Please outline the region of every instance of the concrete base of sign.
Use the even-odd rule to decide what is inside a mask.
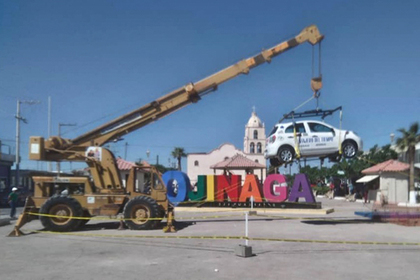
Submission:
[[[324,215],[329,214],[334,212],[334,208],[323,208],[321,209],[262,209],[254,210],[259,214],[267,213],[288,214],[305,214]],[[175,212],[189,212],[200,213],[207,212],[236,212],[249,211],[250,208],[233,208],[211,207],[175,207]]]
[[[250,246],[240,244],[236,247],[235,248],[235,255],[242,257],[251,257],[253,256],[252,251],[252,247]]]

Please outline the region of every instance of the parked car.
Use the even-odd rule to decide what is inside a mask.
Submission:
[[[277,123],[274,127],[266,141],[265,158],[270,160],[270,165],[277,166],[291,161],[297,157],[296,147],[298,148],[301,158],[319,157],[320,158],[328,158],[332,161],[336,161],[340,158],[339,149],[341,144],[342,154],[347,159],[355,157],[358,151],[362,150],[362,139],[354,132],[346,130],[340,130],[323,122],[312,120],[294,122],[284,123]],[[294,132],[296,129],[296,136]]]

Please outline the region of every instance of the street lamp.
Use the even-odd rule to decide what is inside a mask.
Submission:
[[[61,127],[64,126],[75,126],[78,124],[72,123],[59,123],[58,126],[58,135],[60,138],[61,134]],[[59,178],[60,172],[60,161],[57,161],[57,175]]]
[[[20,122],[22,121],[27,124],[27,120],[20,115],[20,104],[25,104],[32,105],[40,103],[39,101],[28,101],[24,100],[22,101],[18,99],[17,102],[17,113],[15,117],[16,119],[16,156],[15,163],[16,161],[15,180],[15,187],[18,187],[19,183],[19,175],[20,155]]]

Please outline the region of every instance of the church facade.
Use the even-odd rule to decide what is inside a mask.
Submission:
[[[264,153],[266,141],[265,126],[254,111],[253,112],[245,127],[245,132],[243,148],[242,150],[237,148],[231,143],[223,143],[218,147],[207,153],[189,153],[187,156],[187,174],[191,181],[192,186],[196,183],[198,175],[218,175],[223,174],[223,170],[214,170],[210,167],[220,162],[239,154],[253,161],[266,166],[266,161],[264,157]],[[244,180],[247,171],[244,170],[235,170],[233,173],[237,175],[241,175]],[[263,177],[266,178],[266,169],[263,172]],[[256,174],[260,178],[260,173]]]

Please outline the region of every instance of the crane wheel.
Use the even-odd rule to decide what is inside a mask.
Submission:
[[[163,217],[156,201],[150,197],[146,196],[137,196],[128,201],[124,208],[123,213],[124,217],[124,221],[127,227],[133,230],[137,230],[152,229],[157,227]]]
[[[70,217],[83,217],[83,210],[80,204],[76,199],[66,196],[53,196],[48,199],[41,207],[39,212],[40,214],[49,215],[47,216],[40,215],[40,220],[42,224],[46,230],[64,232],[68,231],[72,231],[78,228],[81,224],[82,220],[78,219],[74,219]]]

